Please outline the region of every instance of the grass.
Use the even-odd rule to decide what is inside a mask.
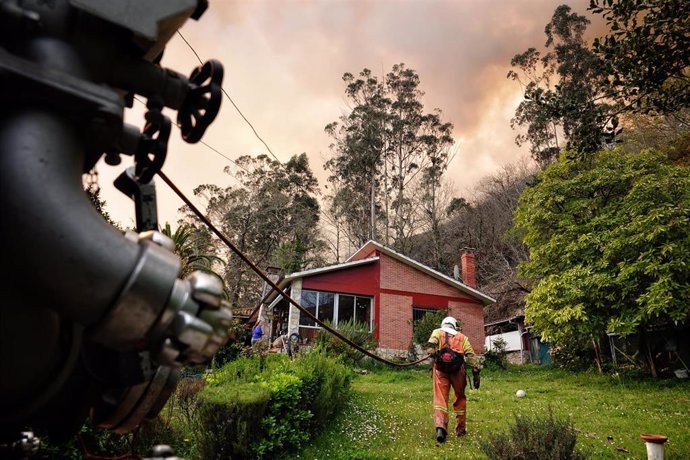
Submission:
[[[298,458],[315,459],[372,459],[431,458],[466,459],[485,458],[480,449],[480,441],[497,432],[505,432],[514,421],[514,414],[546,415],[551,406],[555,415],[571,417],[578,432],[577,448],[588,457],[613,459],[646,458],[646,450],[639,436],[642,432],[669,436],[665,456],[670,459],[690,458],[690,382],[678,380],[628,380],[615,376],[568,372],[554,369],[526,366],[512,367],[506,371],[483,371],[481,390],[468,390],[468,435],[463,438],[450,437],[444,445],[437,446],[434,440],[434,428],[432,418],[432,384],[429,370],[381,370],[356,377],[352,385],[353,394],[344,411]],[[519,388],[526,391],[526,398],[517,398],[514,394]]]

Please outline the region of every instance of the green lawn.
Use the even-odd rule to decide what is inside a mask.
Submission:
[[[585,373],[576,374],[563,371],[529,366],[512,368],[508,371],[482,372],[482,389],[468,391],[468,436],[459,439],[451,436],[445,444],[436,447],[432,415],[432,384],[429,370],[379,371],[355,377],[352,386],[353,394],[344,412],[297,458],[318,459],[393,459],[397,458],[452,459],[485,458],[480,449],[480,441],[494,432],[505,431],[513,421],[513,414],[545,415],[550,405],[557,416],[571,416],[578,431],[577,447],[590,458],[633,459],[647,458],[644,444],[638,436],[642,433],[664,434],[670,438],[666,448],[666,459],[690,459],[690,382],[677,380],[635,380]],[[520,399],[514,395],[518,389],[526,390],[527,396]]]

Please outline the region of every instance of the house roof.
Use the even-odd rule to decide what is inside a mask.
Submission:
[[[439,272],[427,266],[393,250],[373,240],[367,242],[351,256],[347,259],[346,263],[357,257],[357,255],[367,250],[367,247],[372,246],[376,248],[379,252],[419,270],[434,278],[451,286],[481,301],[485,305],[495,303],[495,299],[461,282]],[[368,259],[359,259],[363,261]]]
[[[290,274],[285,277],[286,280],[290,280],[336,271],[361,265],[369,264],[378,261],[380,257],[371,257],[352,261],[347,261],[342,263],[323,267]]]
[[[421,271],[426,274],[478,300],[485,306],[496,302],[493,298],[467,285],[397,252],[374,241],[370,240],[358,250],[343,263],[292,273],[286,276],[277,285],[283,291],[293,280],[356,267],[373,263],[379,260],[378,256],[367,257],[353,260],[359,253],[360,257],[367,248],[374,247],[377,251]],[[274,302],[278,294],[275,290],[264,298],[263,304],[268,305]]]
[[[369,258],[361,259],[356,261],[348,262],[312,269],[290,274],[281,279],[277,284],[280,289],[284,290],[293,280],[310,276],[322,274],[349,268],[370,264],[379,260],[379,257],[371,257]],[[273,304],[278,294],[274,289],[264,299],[262,303],[265,304]]]

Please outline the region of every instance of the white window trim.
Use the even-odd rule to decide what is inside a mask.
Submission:
[[[302,289],[300,296],[300,301],[305,292],[312,292],[317,293],[315,305],[315,316],[319,319],[319,299],[321,293],[334,294],[334,309],[332,323],[337,331],[338,321],[339,301],[341,295],[350,296],[354,298],[353,307],[353,318],[356,318],[357,298],[369,299],[370,303],[370,309],[369,332],[373,333],[374,329],[375,305],[374,297],[372,296],[345,293],[326,291],[321,291],[310,289]],[[317,324],[313,326],[305,325],[298,322],[298,327],[312,329],[322,329],[322,327]]]

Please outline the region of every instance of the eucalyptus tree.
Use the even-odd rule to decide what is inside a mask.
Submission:
[[[236,160],[237,171],[226,167],[225,172],[234,177],[236,183],[224,187],[210,184],[198,186],[193,193],[206,201],[206,214],[233,241],[234,245],[262,269],[270,265],[277,265],[287,273],[318,265],[323,257],[324,244],[318,233],[320,207],[317,199],[318,183],[310,168],[306,154],[294,155],[287,163],[281,163],[262,154],[256,157],[242,156]],[[232,303],[246,306],[256,301],[261,292],[261,282],[235,254],[227,253],[227,261],[223,275]],[[188,215],[186,220],[194,223],[194,218]]]
[[[512,127],[526,130],[516,136],[516,144],[521,145],[527,143],[534,159],[543,167],[554,161],[561,150],[567,147],[573,156],[584,157],[597,151],[612,141],[617,133],[618,119],[616,115],[613,91],[606,85],[607,77],[605,61],[593,51],[583,37],[590,22],[587,18],[571,11],[570,6],[562,5],[557,7],[550,21],[545,28],[546,41],[544,54],[533,47],[512,57],[511,64],[516,70],[509,71],[508,77],[520,83],[523,89],[524,99],[519,105],[511,122]]]
[[[425,114],[421,99],[424,93],[419,89],[420,81],[418,73],[402,64],[396,64],[385,77],[379,78],[368,69],[362,70],[357,77],[350,73],[344,74],[343,79],[347,85],[345,93],[351,105],[350,112],[326,127],[326,132],[335,140],[331,146],[334,156],[325,165],[331,173],[329,180],[334,186],[333,203],[345,214],[358,219],[358,224],[368,230],[368,238],[380,239],[405,253],[411,236],[419,229],[420,203],[417,193],[425,175],[418,173],[426,171],[426,187],[440,187],[440,181],[428,177],[440,177],[445,170],[448,147],[453,144],[451,123],[443,122],[440,109]],[[364,215],[364,203],[369,212]]]

